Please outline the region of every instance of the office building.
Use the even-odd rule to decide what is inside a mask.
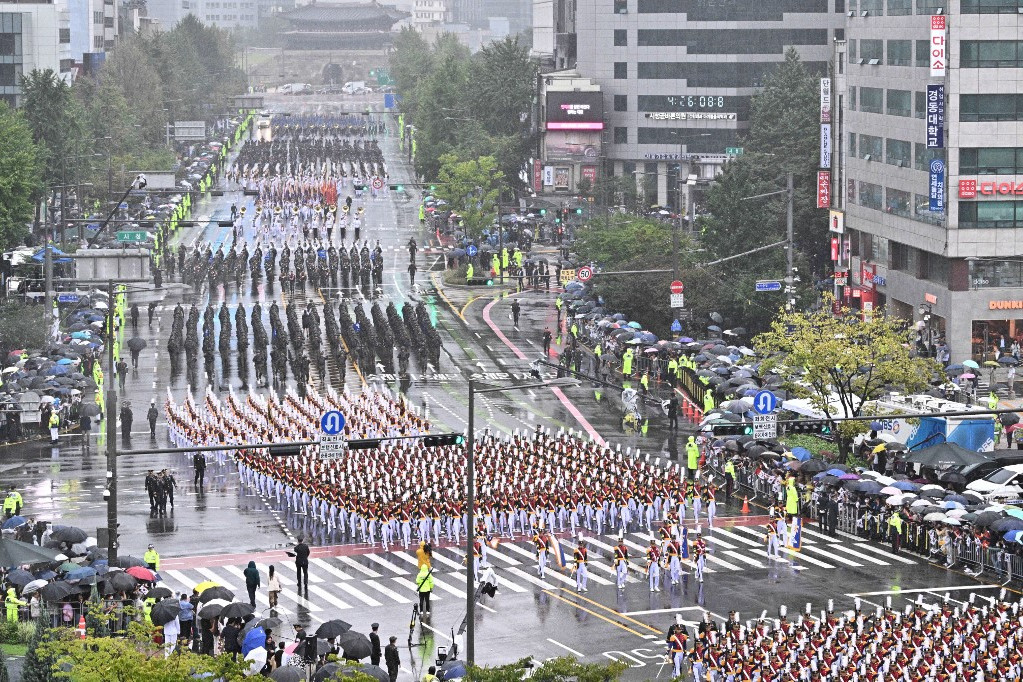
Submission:
[[[71,34],[71,58],[88,70],[100,63],[104,54],[113,48],[117,34],[117,22],[118,14],[115,0],[68,0]]]
[[[533,3],[535,52],[551,51],[549,61],[552,69],[572,68],[599,84],[608,103],[603,165],[616,174],[636,174],[642,181],[648,203],[677,207],[681,181],[684,205],[697,185],[685,184],[691,175],[704,182],[715,176],[749,124],[750,98],[791,45],[811,70],[824,73],[832,56],[832,40],[839,36],[846,19],[844,0],[615,0],[575,3],[560,1],[548,7],[538,0]],[[549,31],[554,35],[536,36],[537,32]]]
[[[73,62],[70,45],[71,41],[70,14],[65,3],[44,3],[0,2],[0,99],[15,107],[20,106],[21,91],[20,82],[23,75],[35,70],[51,69],[67,80],[72,78]]]
[[[838,110],[834,140],[838,165],[833,172],[833,201],[845,219],[839,271],[848,273],[839,292],[849,305],[868,314],[882,306],[891,314],[917,321],[921,344],[931,347],[944,337],[954,360],[993,359],[993,348],[1010,347],[1012,338],[1023,337],[1023,199],[1023,92],[1019,80],[1023,62],[1023,17],[1018,0],[852,0],[848,7],[846,44],[839,47]]]

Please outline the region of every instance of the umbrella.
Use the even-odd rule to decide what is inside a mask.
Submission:
[[[328,663],[318,669],[312,677],[312,682],[325,682],[328,680],[333,679],[338,672],[341,671],[343,666],[339,663],[334,662]]]
[[[38,591],[49,583],[45,580],[41,579],[34,579],[23,587],[22,594],[26,595],[32,594]]]
[[[51,601],[60,601],[66,599],[74,590],[74,586],[62,581],[49,583],[38,591],[44,600]]]
[[[114,592],[128,592],[134,589],[138,584],[136,578],[123,571],[114,571],[106,573],[105,580],[106,585]],[[166,588],[157,588],[161,590]]]
[[[166,598],[174,596],[171,590],[165,587],[158,587],[151,590],[147,593],[147,598],[152,598],[157,600]],[[115,571],[114,575],[118,574]]]
[[[206,589],[213,587],[218,587],[222,585],[214,581],[210,580],[206,580],[198,584],[194,587],[194,591],[201,595]],[[231,597],[228,601],[233,600],[233,593]]]
[[[251,648],[244,656],[244,660],[249,663],[249,667],[244,672],[244,676],[249,677],[258,676],[261,670],[265,667],[268,656],[268,652],[264,645]]]
[[[897,481],[893,483],[892,482],[891,486],[905,492],[920,490],[920,486],[916,484],[909,481]]]
[[[10,567],[36,563],[51,562],[60,554],[55,550],[3,537],[0,541],[0,566]]]
[[[892,486],[887,486],[878,491],[881,493],[892,496],[901,496],[902,491]]]
[[[81,407],[81,414],[91,417],[97,417],[100,413],[100,409],[98,405],[94,403],[87,403]]]
[[[959,526],[962,523],[958,519],[950,517],[945,517],[941,522],[947,525]]]
[[[334,619],[321,624],[315,633],[316,637],[324,639],[330,639],[338,637],[351,630],[352,625],[340,619]]]
[[[447,661],[441,666],[441,680],[449,680],[461,678],[466,675],[466,668],[464,662],[457,660],[453,660]]]
[[[219,599],[214,599],[205,604],[200,610],[199,613],[200,618],[211,619],[218,618],[225,607],[230,603]]]
[[[999,358],[997,362],[1003,365],[1009,365],[1014,366],[1019,364],[1019,361],[1014,357],[1010,355],[1004,355]]]
[[[800,471],[805,474],[814,474],[824,472],[828,466],[823,460],[817,459],[810,459],[810,460],[803,462],[800,467]]]
[[[247,603],[233,602],[224,607],[220,615],[221,618],[229,619],[232,618],[242,618],[253,613],[255,608],[252,605]]]
[[[117,567],[126,569],[134,567],[146,567],[147,563],[143,559],[129,555],[118,555],[115,562]]]
[[[133,337],[127,341],[127,345],[130,350],[135,351],[140,351],[146,348],[148,344],[146,340],[138,337]]]
[[[1008,542],[1023,542],[1022,537],[1023,539],[1023,531],[1019,530],[1013,530],[1005,533],[1004,537],[1003,539]]]
[[[86,566],[87,567],[81,567],[69,572],[65,577],[66,580],[70,582],[75,582],[87,579],[96,575],[96,571],[94,568]]]
[[[803,447],[796,447],[792,449],[792,453],[796,459],[802,462],[810,461],[811,455],[810,451]]]
[[[35,578],[32,574],[25,570],[21,569],[17,569],[8,574],[7,580],[15,586],[22,587],[33,581]]]
[[[149,569],[144,567],[134,566],[127,569],[125,572],[143,582],[155,582],[155,574]]]
[[[934,522],[943,521],[945,518],[945,514],[938,512],[933,512],[924,516],[923,520],[927,522]]]
[[[199,599],[201,603],[207,603],[213,600],[221,600],[229,604],[234,598],[234,593],[228,589],[219,585],[209,587],[201,591]],[[195,587],[198,591],[199,586]]]
[[[338,642],[338,647],[343,650],[344,658],[348,660],[358,660],[369,657],[371,653],[371,645],[367,636],[361,633],[349,631],[339,637]]]
[[[281,618],[273,617],[267,617],[258,621],[257,626],[274,631],[278,631],[282,624]]]
[[[353,669],[361,672],[374,678],[379,682],[389,682],[390,679],[388,673],[377,665],[363,664],[357,666],[349,666]],[[463,669],[461,677],[464,677],[464,665]],[[450,661],[449,663],[454,663],[454,661]],[[445,668],[442,665],[442,670]]]
[[[903,498],[900,496],[891,496],[886,499],[886,504],[893,506],[901,506],[903,503]]]
[[[58,542],[64,542],[72,544],[85,542],[88,536],[85,531],[77,527],[57,525],[53,527],[50,538]]]
[[[952,493],[949,493],[944,498],[945,502],[954,502],[961,505],[965,505],[969,503],[969,502],[964,496]]]
[[[1023,530],[1023,520],[1012,518],[1002,518],[990,524],[991,530],[997,532],[1006,532],[1012,530]]]
[[[161,626],[166,624],[177,618],[181,609],[180,604],[177,600],[169,599],[158,602],[151,608],[150,617],[154,625]]]
[[[946,442],[911,452],[906,458],[905,462],[935,467],[963,466],[985,462],[990,459],[988,454],[968,450],[954,443]]]
[[[286,665],[276,669],[270,674],[269,679],[275,682],[305,682],[305,672],[304,668],[296,666]]]
[[[2,529],[7,530],[15,529],[27,523],[27,521],[24,517],[18,516],[12,516],[12,517],[3,522]]]
[[[998,416],[999,421],[1003,426],[1007,427],[1011,426],[1020,422],[1020,418],[1018,414],[1014,413],[1003,413]]]
[[[1002,513],[997,511],[983,511],[985,512],[978,513],[974,521],[975,525],[983,527],[992,525],[995,522],[1003,518],[1004,518]]]
[[[242,653],[247,656],[251,650],[261,647],[265,647],[266,641],[266,633],[262,628],[257,626],[249,631],[246,635],[242,644]],[[222,619],[231,617],[226,615],[227,608],[221,614]]]

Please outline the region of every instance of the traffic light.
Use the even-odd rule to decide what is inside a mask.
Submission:
[[[546,209],[541,208],[539,212],[540,216],[545,216],[547,211],[546,210]]]
[[[715,436],[738,435],[744,435],[753,436],[753,428],[752,424],[746,423],[730,423],[728,424],[713,424],[712,429]]]
[[[284,457],[301,455],[303,446],[290,444],[282,444],[269,447],[269,453],[271,457]]]
[[[423,444],[427,447],[437,447],[457,445],[462,445],[465,441],[464,435],[457,433],[449,433],[447,434],[427,435],[422,438]]]
[[[791,433],[801,433],[825,436],[830,436],[832,433],[831,425],[826,421],[820,420],[807,420],[789,424],[787,430]]]
[[[356,440],[349,440],[347,443],[347,450],[358,450],[375,449],[379,446],[383,439],[358,439]]]
[[[388,185],[389,190],[392,191],[403,192],[404,190],[404,186],[400,184],[395,184],[397,185]]]
[[[436,189],[436,185],[430,185],[430,191],[435,191]]]
[[[358,191],[365,191],[368,189],[368,185],[362,184],[364,185],[354,185],[354,189]]]
[[[580,216],[583,212],[582,208],[580,207],[575,209],[575,213]]]

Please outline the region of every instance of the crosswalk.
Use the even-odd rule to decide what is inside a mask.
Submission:
[[[288,621],[301,613],[301,619],[317,623],[330,619],[342,611],[410,605],[417,600],[415,578],[419,566],[414,551],[397,550],[348,556],[320,557],[310,559],[308,598],[298,596],[291,563],[274,566],[282,587],[277,613]],[[845,536],[833,538],[803,527],[801,551],[783,550],[782,563],[768,558],[761,527],[735,526],[706,529],[704,537],[709,545],[705,574],[734,574],[761,571],[778,566],[795,571],[851,569],[874,571],[882,567],[905,567],[920,564],[920,558],[894,554],[880,546]],[[530,541],[522,540],[502,542],[497,548],[487,548],[487,557],[498,576],[500,590],[505,594],[531,593],[538,589],[575,588],[575,577],[550,565],[542,579],[537,575],[535,554]],[[231,589],[239,602],[247,599],[242,565],[176,569],[161,571],[162,583],[177,593],[190,594],[195,585],[209,579]],[[432,599],[436,601],[465,599],[466,573],[464,547],[443,547],[434,549],[435,584]],[[615,536],[586,536],[590,548],[589,579],[591,587],[614,589],[616,574],[608,558],[612,555]],[[647,583],[644,555],[651,536],[646,532],[631,532],[623,537],[631,555],[627,584]],[[265,586],[256,594],[258,612],[269,608],[265,587],[268,564],[257,562]],[[693,567],[689,561],[683,561],[684,570]]]

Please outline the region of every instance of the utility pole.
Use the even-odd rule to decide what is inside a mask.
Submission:
[[[105,409],[106,429],[107,484],[105,494],[107,501],[107,525],[108,539],[107,548],[109,565],[116,567],[118,514],[117,501],[117,393],[115,387],[114,347],[115,325],[115,285],[113,279],[107,282],[108,300],[108,331],[107,346],[108,374],[104,378],[106,389]]]
[[[794,254],[794,176],[792,172],[787,173],[786,185],[787,199],[788,199],[787,208],[786,224],[788,245],[787,250],[787,262],[788,274],[792,275]]]

